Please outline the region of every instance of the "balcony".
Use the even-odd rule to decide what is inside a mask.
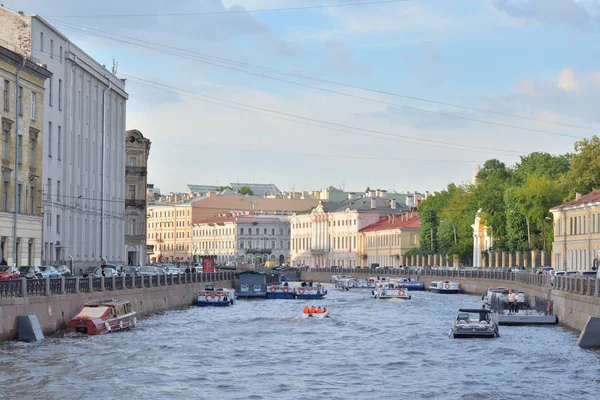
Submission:
[[[138,175],[143,176],[147,175],[147,168],[145,167],[130,166],[126,166],[126,174],[129,175]]]
[[[146,201],[144,200],[126,199],[125,202],[125,206],[128,207],[145,208],[146,206]]]

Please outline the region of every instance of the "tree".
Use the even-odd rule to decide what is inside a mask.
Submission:
[[[443,220],[439,222],[437,233],[438,245],[438,249],[441,254],[454,254],[455,249],[458,245],[458,225],[452,221],[448,220]]]
[[[507,248],[510,252],[523,251],[529,248],[529,242],[527,232],[526,217],[520,212],[516,193],[517,188],[512,187],[505,189],[504,200],[506,216],[507,231],[506,240]]]
[[[239,194],[244,195],[254,195],[253,191],[247,186],[242,186],[239,190]]]
[[[230,189],[228,190],[233,190],[231,186],[219,186],[215,188],[216,193],[217,192],[220,193],[224,191]]]
[[[590,139],[584,139],[575,143],[575,154],[572,154],[570,168],[568,172],[565,176],[564,183],[569,189],[569,198],[574,197],[576,192],[586,194],[596,189],[600,188],[600,140],[596,134]]]
[[[556,180],[569,171],[570,163],[570,155],[566,154],[562,155],[554,155],[543,152],[534,152],[525,156],[521,156],[520,161],[516,164],[515,173],[515,177],[519,184],[525,183],[529,175],[534,175],[546,177],[552,180]]]
[[[430,208],[428,208],[419,211],[419,216],[421,221],[420,228],[420,246],[422,254],[435,254],[437,251],[437,237],[438,217],[436,211]]]

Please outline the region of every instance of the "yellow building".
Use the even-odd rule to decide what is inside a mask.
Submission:
[[[557,270],[591,270],[594,264],[594,260],[598,259],[600,250],[600,189],[584,196],[577,194],[576,199],[555,207],[550,210],[554,218],[554,239],[553,246],[552,267]]]
[[[53,75],[43,67],[3,47],[0,47],[0,104],[1,136],[0,223],[0,256],[10,265],[16,266],[27,265],[39,265],[41,261],[42,225],[42,214],[41,210],[42,196],[42,148],[44,141],[43,130],[44,82]],[[17,229],[15,237],[14,227],[15,217],[17,221]]]
[[[405,253],[409,250],[419,246],[419,240],[420,218],[412,213],[400,214],[402,215],[391,214],[385,217],[381,217],[379,222],[375,223],[364,228],[359,231],[359,248],[360,260],[359,264],[363,266],[369,266],[372,264],[378,264],[383,267],[397,267],[406,265],[404,258]]]

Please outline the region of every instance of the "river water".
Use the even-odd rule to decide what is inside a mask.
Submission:
[[[426,292],[412,292],[412,300],[373,300],[368,292],[339,292],[330,288],[328,299],[310,303],[328,305],[332,318],[321,320],[299,318],[305,302],[289,300],[239,301],[233,308],[187,308],[141,319],[135,330],[92,337],[74,337],[58,335],[40,344],[12,342],[0,345],[0,399],[78,399],[83,398],[128,399],[369,399],[386,397],[416,399],[600,399],[600,352],[580,349],[575,344],[577,334],[560,327],[502,327],[499,339],[449,339],[448,332],[459,307],[480,307],[480,297],[465,295],[443,295]]]

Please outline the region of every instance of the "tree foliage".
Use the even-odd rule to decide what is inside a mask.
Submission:
[[[228,189],[231,190],[233,190],[231,186],[219,186],[215,188],[215,191],[219,193],[220,193]]]
[[[590,139],[584,139],[575,143],[575,154],[572,154],[570,168],[568,172],[565,176],[564,183],[569,189],[569,197],[574,198],[576,191],[585,194],[600,188],[600,139],[595,135]]]
[[[244,195],[254,195],[253,191],[247,186],[242,186],[239,190],[239,194]]]
[[[421,221],[420,228],[420,240],[421,252],[424,254],[433,254],[438,251],[437,240],[438,217],[436,211],[431,208],[426,208],[418,213]]]

